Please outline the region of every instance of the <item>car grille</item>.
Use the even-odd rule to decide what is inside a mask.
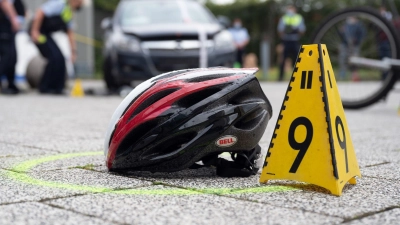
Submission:
[[[192,68],[196,68],[199,67],[199,57],[152,57],[153,62],[157,70],[161,72],[167,72],[175,70]]]

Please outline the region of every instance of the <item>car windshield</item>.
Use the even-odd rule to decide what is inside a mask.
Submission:
[[[192,1],[171,1],[159,0],[155,1],[149,0],[144,1],[124,1],[120,8],[121,12],[120,17],[121,25],[124,26],[141,25],[162,24],[171,23],[175,24],[180,23],[215,23],[214,17],[201,5],[199,3]]]

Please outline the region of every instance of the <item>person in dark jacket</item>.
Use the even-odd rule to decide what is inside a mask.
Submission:
[[[25,13],[25,9],[23,3],[19,0],[0,0],[0,78],[2,75],[6,75],[8,83],[8,87],[2,87],[1,80],[0,81],[0,86],[2,94],[18,94],[19,90],[15,84],[15,68],[17,60],[17,56],[15,42],[15,36],[21,26],[19,18],[23,18]]]
[[[66,70],[65,59],[60,49],[51,36],[52,33],[58,31],[63,31],[67,33],[71,49],[71,59],[73,63],[76,58],[76,44],[74,40],[72,27],[73,11],[78,10],[82,6],[83,0],[49,0],[39,8],[32,23],[31,32],[31,38],[35,43],[43,57],[47,58],[48,62],[39,86],[39,93],[56,94],[63,94],[63,90],[65,85],[65,78]]]

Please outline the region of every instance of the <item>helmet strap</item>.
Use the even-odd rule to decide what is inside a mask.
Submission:
[[[222,158],[218,158],[218,154],[214,155],[207,156],[202,159],[204,166],[202,165],[195,164],[190,167],[192,169],[196,169],[211,166],[215,166],[217,175],[223,177],[248,177],[254,175],[256,175],[259,169],[257,165],[257,161],[258,161],[261,155],[261,148],[258,144],[255,148],[250,151],[236,152],[231,153],[232,161],[227,160]]]

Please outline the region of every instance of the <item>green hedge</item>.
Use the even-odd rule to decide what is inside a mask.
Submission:
[[[94,0],[94,4],[95,8],[100,9],[107,11],[113,12],[116,8],[119,2],[119,0]]]

